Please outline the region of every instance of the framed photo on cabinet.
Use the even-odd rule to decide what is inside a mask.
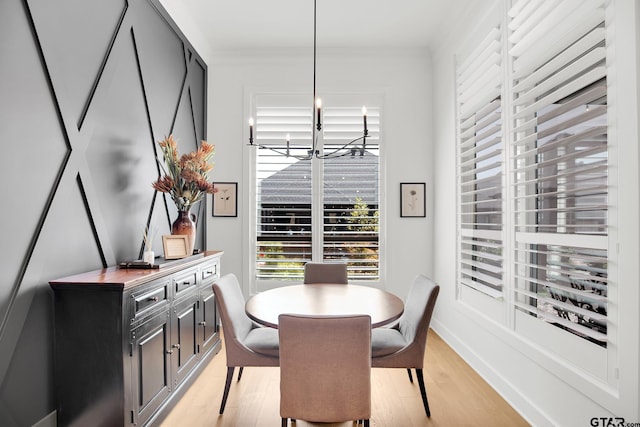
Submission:
[[[185,235],[163,235],[162,237],[163,241],[164,257],[167,260],[180,259],[192,255],[188,253],[188,237]]]
[[[237,217],[237,182],[219,182],[214,184],[214,186],[218,191],[212,195],[212,217]]]
[[[400,217],[426,217],[426,183],[411,182],[409,183],[400,183]]]

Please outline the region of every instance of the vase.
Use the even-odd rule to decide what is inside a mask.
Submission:
[[[173,235],[187,235],[187,254],[192,256],[194,248],[196,233],[196,221],[197,217],[192,213],[187,210],[185,211],[178,211],[178,218],[173,223],[171,233]]]

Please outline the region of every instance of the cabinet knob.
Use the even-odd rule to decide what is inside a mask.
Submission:
[[[167,350],[166,353],[169,354],[173,354],[173,350]]]
[[[152,296],[154,297],[150,297],[149,296],[148,301],[152,301],[156,302],[160,299],[156,296]]]
[[[198,323],[200,326],[206,326],[206,321],[202,321]]]
[[[172,347],[179,350],[180,348],[180,344],[173,344]]]

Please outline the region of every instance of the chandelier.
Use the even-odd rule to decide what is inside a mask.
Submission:
[[[290,142],[290,137],[288,133],[285,140],[285,145],[281,146],[276,146],[254,143],[254,122],[253,118],[249,118],[249,145],[255,147],[262,149],[267,149],[281,155],[299,160],[310,160],[314,158],[323,159],[327,159],[359,154],[360,156],[364,155],[366,147],[366,140],[368,135],[367,120],[367,110],[365,106],[362,107],[363,123],[363,130],[362,135],[329,152],[321,151],[318,147],[318,143],[319,137],[322,131],[322,100],[317,96],[316,89],[316,70],[317,54],[316,31],[317,13],[316,15],[317,4],[317,0],[314,0],[313,22],[313,93],[312,112],[315,108],[315,114],[312,114],[312,144],[306,155],[303,156],[291,154]]]

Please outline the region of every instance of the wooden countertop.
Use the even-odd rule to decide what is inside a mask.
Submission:
[[[219,257],[225,252],[221,251],[207,251],[203,253],[172,262],[166,266],[154,269],[124,268],[117,266],[113,266],[50,281],[50,286],[54,289],[67,288],[71,287],[76,288],[80,286],[85,287],[96,287],[114,290],[122,290],[133,287],[199,264],[206,261],[209,258]]]

